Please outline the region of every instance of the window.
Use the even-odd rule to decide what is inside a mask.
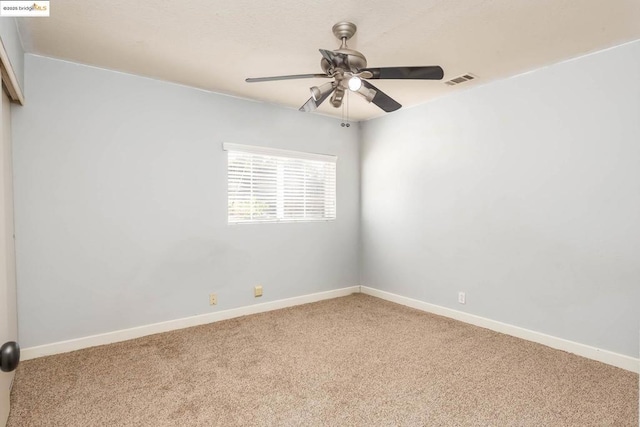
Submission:
[[[336,219],[336,156],[317,154],[225,143],[223,147],[228,153],[228,219],[230,223],[300,221],[323,221]]]

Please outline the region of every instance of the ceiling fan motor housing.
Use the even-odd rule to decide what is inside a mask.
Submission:
[[[347,62],[349,66],[350,70],[344,70],[349,71],[355,73],[359,72],[359,70],[367,67],[367,63],[366,59],[363,54],[357,51],[351,49],[346,48],[342,48],[335,51],[341,53],[348,55],[348,60]]]
[[[347,55],[347,59],[346,64],[336,64],[332,63],[323,57],[320,64],[323,71],[329,75],[332,74],[339,69],[345,72],[359,73],[359,70],[367,67],[367,61],[363,54],[354,50],[346,48],[342,48],[334,51],[337,53],[341,53]]]
[[[327,73],[333,68],[345,68],[341,71],[356,73],[362,68],[366,68],[367,64],[365,56],[361,53],[347,47],[346,42],[348,40],[356,33],[357,29],[356,25],[350,22],[339,22],[333,26],[332,30],[334,35],[342,42],[341,47],[333,52],[341,53],[348,56],[345,64],[333,64],[324,58],[322,59],[321,64],[322,69]]]

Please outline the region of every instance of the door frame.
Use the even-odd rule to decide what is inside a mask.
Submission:
[[[24,98],[22,90],[19,84],[12,66],[7,52],[1,40],[0,41],[0,61],[2,82],[6,89],[10,100],[21,105],[24,105]]]
[[[1,243],[6,246],[2,252],[4,253],[2,263],[7,267],[4,273],[8,276],[2,278],[6,283],[2,292],[7,301],[3,301],[2,305],[9,308],[8,312],[2,322],[8,321],[6,328],[8,337],[3,336],[0,345],[4,343],[4,338],[17,341],[17,308],[16,291],[15,244],[13,208],[12,160],[11,137],[11,106],[10,102],[22,105],[24,101],[23,94],[18,82],[4,45],[0,38],[0,70],[2,89],[2,106],[0,110],[2,123],[0,127],[0,149],[2,153],[0,160],[4,163],[2,169],[2,176],[0,182],[2,186],[0,206],[3,212],[0,216],[3,220],[1,225],[5,237]],[[8,373],[0,372],[2,376],[0,383],[3,389],[0,394],[2,399],[0,403],[0,427],[4,427],[10,412],[10,394],[13,383],[15,372]],[[8,132],[4,127],[8,126]],[[3,167],[7,165],[7,170]],[[13,264],[12,269],[9,264]]]

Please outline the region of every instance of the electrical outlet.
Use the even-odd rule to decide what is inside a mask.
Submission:
[[[466,302],[466,297],[465,292],[459,292],[458,295],[458,302],[461,304],[465,304]]]
[[[254,297],[261,297],[263,294],[263,290],[262,285],[258,285],[254,287]]]
[[[216,305],[217,303],[217,295],[213,293],[209,295],[209,301],[210,305]]]

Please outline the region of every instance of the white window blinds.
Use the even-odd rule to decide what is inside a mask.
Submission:
[[[336,219],[336,156],[300,152],[226,143],[222,146],[228,153],[228,219],[230,223],[253,222],[306,221],[318,221]]]

